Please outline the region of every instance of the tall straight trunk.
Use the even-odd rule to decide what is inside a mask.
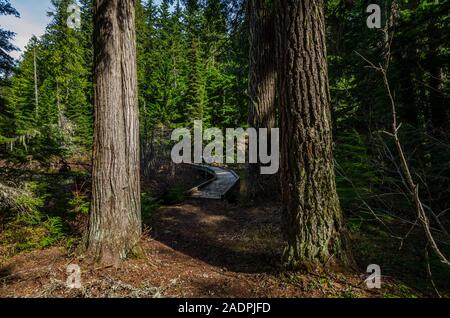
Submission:
[[[57,114],[58,126],[61,130],[62,126],[62,115],[61,102],[60,95],[59,82],[57,78],[56,80],[56,96],[57,110]]]
[[[116,265],[129,254],[139,241],[142,232],[140,206],[140,172],[139,149],[139,117],[136,60],[136,46],[134,0],[96,0],[94,6],[95,29],[94,34],[95,66],[94,78],[95,96],[95,111],[91,213],[87,243],[88,254],[101,264]]]
[[[34,47],[33,54],[34,52],[33,61],[34,77],[34,81],[35,99],[35,113],[36,117],[38,116],[39,108],[39,99],[38,92],[37,73],[37,69],[36,54],[36,50]]]
[[[274,10],[273,4],[265,0],[250,0],[249,5],[250,48],[249,61],[249,125],[257,129],[264,128],[275,128],[276,122],[276,95],[277,73],[276,66]],[[264,186],[264,181],[261,175],[259,164],[249,164],[249,173],[248,192],[251,197],[256,196]]]
[[[351,260],[342,212],[336,189],[333,156],[332,131],[325,37],[325,26],[323,0],[278,0],[277,5],[277,28],[280,93],[279,92],[281,139],[281,184],[283,201],[282,216],[283,231],[287,245],[284,254],[285,265],[294,268],[316,269],[328,265],[349,265]]]

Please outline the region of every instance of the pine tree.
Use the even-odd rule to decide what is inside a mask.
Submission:
[[[188,84],[187,80],[188,76],[185,72],[188,61],[186,54],[187,48],[187,42],[185,36],[185,32],[182,21],[184,17],[183,11],[180,0],[176,0],[174,10],[171,16],[170,23],[170,48],[169,48],[171,64],[171,83],[173,104],[171,120],[175,125],[184,123],[183,122],[185,111],[183,108],[183,101],[186,94]]]
[[[207,66],[216,66],[225,60],[227,51],[226,48],[228,38],[227,29],[226,12],[226,8],[221,0],[206,0],[204,5],[202,23],[201,29],[202,29],[201,35],[202,47],[204,62]]]
[[[89,103],[89,95],[85,94],[90,92],[89,77],[90,79],[90,71],[87,67],[86,58],[83,44],[86,43],[86,36],[79,30],[69,28],[67,24],[68,15],[67,10],[68,6],[74,2],[71,0],[51,0],[55,10],[49,13],[52,18],[51,23],[47,27],[45,39],[51,47],[49,53],[48,60],[50,66],[49,75],[54,77],[54,81],[57,118],[57,123],[60,129],[67,130],[67,133],[73,135],[73,142],[86,148],[90,147],[91,141],[91,106]]]
[[[85,132],[92,136],[93,100],[93,73],[94,63],[93,36],[93,0],[80,0],[81,8],[81,27],[79,31],[79,38],[83,48],[84,58],[83,57],[86,83],[86,104],[85,115],[88,121],[87,126],[88,130]]]
[[[175,44],[173,30],[174,32],[173,25],[174,21],[170,12],[170,1],[164,0],[160,7],[157,23],[157,28],[158,32],[156,45],[158,66],[156,70],[157,78],[158,94],[155,99],[159,110],[160,123],[161,123],[167,126],[173,121],[176,109],[176,105],[175,96],[178,89],[175,77],[177,74],[176,70],[181,66],[177,64],[177,53],[174,49]]]
[[[69,155],[75,150],[86,151],[90,146],[92,138],[92,86],[91,82],[92,66],[92,46],[91,42],[92,28],[92,23],[87,17],[91,14],[91,0],[82,1],[83,14],[86,18],[80,30],[74,30],[67,27],[67,7],[74,1],[68,0],[52,0],[53,9],[49,14],[52,19],[41,39],[32,38],[25,51],[17,72],[12,78],[12,86],[8,94],[8,109],[10,114],[14,116],[14,128],[9,130],[10,137],[16,138],[24,135],[28,135],[30,131],[39,132],[39,138],[35,140],[33,148],[27,147],[27,153],[45,159],[45,154],[50,155],[55,154],[63,156]]]
[[[205,125],[210,126],[230,126],[236,124],[229,121],[231,113],[235,106],[231,103],[231,98],[229,98],[233,91],[233,84],[235,80],[234,74],[231,73],[230,49],[230,41],[227,26],[227,13],[225,3],[219,0],[209,0],[205,2],[203,12],[201,40],[202,46],[202,60],[204,65],[205,87],[204,117]]]
[[[192,123],[195,120],[199,120],[203,119],[204,97],[204,85],[202,69],[200,36],[201,14],[198,0],[186,0],[186,15],[185,13],[187,38],[188,65],[189,69],[187,83],[187,93],[185,98],[187,118],[184,120],[188,123]]]
[[[249,30],[247,10],[245,9],[248,4],[247,0],[234,0],[229,3],[227,13],[227,28],[229,31],[228,45],[227,50],[228,61],[225,66],[226,72],[230,77],[229,82],[229,87],[226,91],[226,101],[229,106],[223,109],[221,120],[227,127],[240,126],[244,126],[248,124],[248,93],[249,65],[248,61],[249,57]]]
[[[15,35],[13,32],[0,28],[0,144],[4,141],[7,135],[11,135],[13,122],[13,115],[10,109],[7,108],[7,104],[6,97],[9,91],[9,84],[8,77],[14,67],[14,59],[8,54],[17,49],[11,42]],[[16,9],[15,10],[7,0],[0,0],[0,16],[5,15],[12,15],[18,17],[20,16]]]
[[[145,70],[142,75],[145,77],[140,84],[144,97],[146,118],[151,120],[146,127],[162,124],[166,126],[181,124],[184,122],[185,111],[183,108],[183,100],[186,90],[186,74],[188,73],[186,59],[186,43],[182,21],[183,15],[179,1],[171,13],[171,1],[166,0],[161,3],[160,8],[155,8],[151,3],[147,4],[147,40],[145,41],[144,58]]]
[[[14,59],[8,54],[18,49],[11,43],[16,33],[0,28],[0,84],[13,69],[14,65]],[[11,5],[8,0],[0,0],[0,16],[5,15],[12,15],[16,17],[20,17],[19,13]]]
[[[12,79],[11,89],[9,97],[9,107],[13,109],[15,126],[14,136],[20,136],[25,135],[30,131],[37,129],[39,109],[37,109],[35,87],[37,83],[35,83],[35,64],[36,54],[39,54],[39,43],[36,37],[33,37],[26,48],[20,64],[17,71]]]
[[[149,137],[150,127],[154,125],[155,117],[151,106],[154,92],[152,84],[154,81],[155,75],[154,70],[157,65],[155,58],[155,52],[157,8],[154,4],[152,0],[144,4],[137,4],[136,15],[137,47],[138,83],[139,81],[139,103],[141,118],[142,144],[145,149]]]

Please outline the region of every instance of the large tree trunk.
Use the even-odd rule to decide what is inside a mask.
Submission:
[[[249,125],[257,129],[264,128],[275,128],[276,120],[276,110],[275,106],[277,75],[276,65],[274,12],[273,5],[265,0],[250,0],[249,5],[250,46],[249,71]],[[260,168],[260,164],[249,164],[248,192],[250,197],[256,196],[267,184],[268,176],[261,176]]]
[[[277,5],[277,29],[280,90],[281,150],[281,176],[283,203],[282,217],[284,234],[287,245],[284,255],[285,265],[295,268],[315,269],[327,265],[346,265],[352,261],[349,253],[342,212],[336,190],[333,156],[332,130],[326,52],[323,0],[278,0]]]
[[[94,77],[95,95],[95,114],[92,187],[92,199],[90,225],[88,236],[88,254],[101,263],[117,265],[137,244],[141,235],[140,190],[139,135],[139,128],[136,59],[134,0],[96,0],[94,5],[95,25],[94,41],[95,47],[95,73]]]

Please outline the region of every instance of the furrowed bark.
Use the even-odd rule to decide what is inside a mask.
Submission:
[[[283,231],[287,245],[284,254],[285,265],[292,268],[305,268],[310,270],[332,265],[348,265],[352,263],[342,212],[336,189],[333,155],[332,130],[325,37],[325,25],[323,0],[281,0],[277,2],[277,31],[280,90],[279,94],[281,141],[281,182],[283,203],[282,216]]]
[[[276,122],[276,91],[277,77],[275,43],[275,24],[274,7],[272,3],[265,0],[250,0],[249,7],[250,42],[249,69],[249,125],[257,129],[264,128],[270,129],[275,128]],[[269,176],[261,176],[260,164],[249,164],[248,192],[250,197],[254,197],[261,193],[269,181]]]
[[[108,265],[117,265],[129,254],[139,241],[141,234],[140,180],[139,141],[139,118],[137,85],[134,0],[97,0],[94,5],[95,27],[94,39],[95,47],[95,73],[94,77],[95,95],[95,118],[94,135],[91,214],[87,242],[88,254],[98,262]]]

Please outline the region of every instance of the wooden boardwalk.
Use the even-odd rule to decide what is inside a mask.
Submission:
[[[218,167],[211,166],[205,165],[190,165],[194,169],[206,173],[210,176],[209,180],[195,188],[191,189],[188,193],[191,198],[199,199],[222,200],[226,198],[237,186],[239,184],[240,178],[234,171]]]

